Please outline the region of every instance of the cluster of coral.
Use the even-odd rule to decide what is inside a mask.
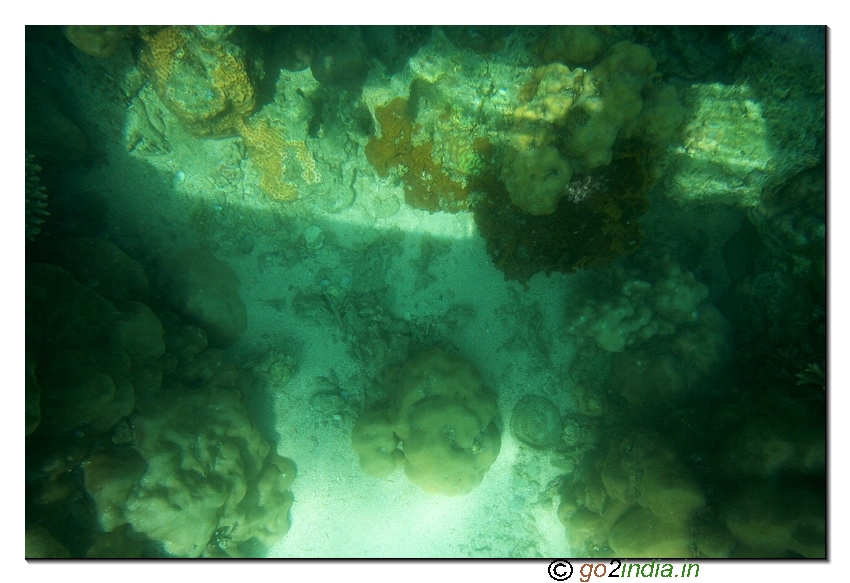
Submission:
[[[569,314],[570,329],[579,342],[579,352],[570,370],[576,407],[583,418],[594,419],[598,435],[607,435],[585,454],[576,471],[564,479],[559,513],[574,553],[599,556],[822,557],[825,552],[825,503],[824,496],[825,440],[823,377],[816,365],[794,377],[787,372],[793,363],[787,356],[778,371],[768,371],[769,361],[755,368],[746,355],[767,348],[731,347],[733,340],[771,345],[769,336],[748,340],[753,320],[759,321],[776,306],[750,301],[748,318],[741,318],[735,310],[725,310],[735,321],[735,329],[709,299],[708,289],[694,275],[671,262],[649,260],[639,269],[614,268],[605,276],[591,277]],[[758,373],[737,381],[731,370]],[[731,299],[721,298],[724,307],[740,292],[733,287]]]
[[[559,510],[573,554],[589,556],[654,557],[660,556],[725,558],[740,557],[825,557],[825,504],[823,476],[825,468],[825,430],[823,412],[816,400],[793,401],[777,392],[755,398],[746,397],[716,406],[670,408],[660,402],[655,408],[664,412],[659,416],[630,414],[627,409],[614,416],[617,420],[584,456],[576,471],[563,480]]]
[[[239,396],[240,372],[218,349],[234,343],[245,329],[245,307],[238,295],[238,278],[226,264],[201,248],[184,251],[156,271],[154,294],[144,268],[112,244],[92,237],[41,243],[31,253],[46,262],[27,265],[27,373],[26,394],[28,522],[26,556],[73,556],[106,557],[171,556],[181,557],[254,555],[278,541],[289,529],[290,486],[297,473],[293,462],[278,455],[253,424]]]
[[[700,317],[700,306],[708,296],[708,288],[696,281],[693,274],[683,270],[677,265],[671,264],[666,267],[664,276],[651,283],[635,277],[639,272],[627,273],[620,269],[616,276],[622,281],[616,291],[607,298],[600,294],[586,300],[572,317],[569,329],[573,334],[592,338],[599,347],[609,352],[620,352],[627,346],[634,346],[650,339],[657,334],[664,336],[673,334],[678,326],[696,323]]]
[[[655,62],[649,48],[626,41],[613,44],[599,63],[589,71],[580,67],[572,69],[559,61],[536,69],[523,93],[531,98],[513,111],[513,126],[501,173],[513,203],[529,214],[540,215],[554,212],[560,199],[566,195],[573,176],[606,166],[613,160],[615,144],[636,138],[655,146],[665,146],[684,117],[684,112],[678,100],[675,88],[658,80]],[[603,40],[592,31],[583,29],[583,34],[575,34],[569,39],[559,37],[553,41],[559,50],[551,50],[553,56],[564,52],[567,57],[595,55]]]
[[[628,27],[572,26],[532,29],[391,27],[69,26],[53,33],[73,44],[78,65],[98,58],[129,103],[126,148],[162,170],[196,147],[239,194],[261,190],[272,201],[293,201],[320,181],[388,219],[404,202],[428,213],[471,211],[495,267],[524,284],[537,273],[589,271],[571,279],[571,300],[562,327],[576,351],[541,394],[516,395],[509,428],[524,452],[565,472],[547,492],[560,494],[558,513],[574,555],[640,557],[823,557],[825,553],[825,321],[824,30],[817,27]],[[295,468],[256,427],[243,401],[244,373],[224,355],[248,327],[236,272],[206,249],[186,249],[146,269],[110,243],[94,238],[58,239],[64,218],[52,169],[84,159],[88,141],[61,97],[61,76],[48,66],[30,68],[30,51],[48,51],[28,29],[26,198],[28,251],[26,294],[27,557],[231,557],[259,555],[289,530]],[[339,387],[311,397],[314,412],[354,420],[350,441],[365,475],[384,479],[400,467],[425,492],[462,496],[480,485],[499,454],[502,439],[496,396],[470,361],[434,346],[393,367],[373,389],[366,412]],[[365,299],[328,275],[318,293],[295,296],[292,309],[334,320],[369,377],[410,349],[414,325],[392,313],[384,296]],[[721,206],[744,225],[724,242],[715,232],[689,250],[674,237],[664,198],[690,206],[709,232]],[[303,230],[298,249],[313,254],[337,236],[323,224]],[[274,352],[255,368],[280,379],[292,376],[292,360]],[[384,255],[396,240],[363,252]],[[45,214],[45,183],[51,194],[51,216]],[[312,154],[321,147],[323,176]]]
[[[393,390],[390,403],[386,407],[374,409],[362,415],[352,430],[352,444],[359,457],[361,467],[367,475],[378,478],[389,476],[401,464],[408,478],[426,491],[451,495],[466,494],[482,482],[484,475],[496,459],[501,445],[500,433],[495,423],[498,412],[494,393],[483,384],[479,373],[470,362],[438,347],[433,347],[415,355],[391,373]]]
[[[568,541],[575,554],[585,556],[604,556],[610,551],[620,557],[693,557],[691,522],[695,514],[705,503],[705,493],[691,471],[662,436],[651,430],[635,429],[611,439],[609,451],[595,460],[592,466],[579,471],[579,477],[568,484],[564,489],[558,515],[567,530]]]
[[[607,287],[596,285],[593,295],[571,305],[568,311],[569,331],[575,335],[588,362],[603,360],[610,369],[606,375],[614,391],[633,405],[644,405],[680,403],[700,394],[702,389],[717,382],[717,375],[731,360],[732,352],[728,340],[728,324],[720,312],[708,300],[708,288],[696,280],[693,274],[668,261],[661,261],[647,274],[635,269],[627,270],[620,267],[612,269]],[[580,411],[600,414],[604,413],[605,390],[595,375],[582,368],[585,364],[578,362],[574,374],[579,385],[577,396]],[[653,281],[644,280],[649,273],[654,273]]]
[[[422,128],[411,119],[409,111],[409,100],[398,98],[385,105],[376,107],[375,115],[380,125],[381,135],[373,137],[366,146],[365,153],[368,160],[375,168],[379,176],[386,178],[392,169],[398,168],[405,188],[405,200],[411,206],[433,212],[439,210],[454,212],[467,208],[468,204],[469,187],[463,177],[456,179],[447,174],[442,165],[435,162],[433,155],[434,141],[421,138]]]

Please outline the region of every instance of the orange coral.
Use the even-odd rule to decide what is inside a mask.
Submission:
[[[414,138],[421,128],[413,122],[407,112],[408,102],[403,98],[398,98],[383,106],[376,107],[376,117],[381,127],[381,138],[373,137],[366,147],[366,156],[381,177],[388,177],[391,169],[401,167],[406,201],[412,207],[434,212],[440,210],[451,212],[456,212],[467,208],[468,187],[462,183],[452,179],[432,157],[433,142],[427,140],[416,144]]]

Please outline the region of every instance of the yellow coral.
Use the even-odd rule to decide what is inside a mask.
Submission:
[[[266,118],[252,118],[238,127],[251,159],[261,174],[261,188],[272,198],[283,201],[291,201],[297,198],[298,191],[293,174],[295,167],[300,167],[300,179],[307,184],[316,184],[322,180],[318,172],[313,158],[302,141],[284,139],[281,130],[274,128]]]
[[[189,37],[180,26],[170,26],[153,33],[149,31],[142,31],[141,38],[146,41],[148,50],[142,55],[142,61],[149,69],[153,75],[158,91],[164,86],[174,69],[176,59],[183,51]]]
[[[165,105],[179,117],[188,130],[199,136],[220,136],[231,135],[237,130],[244,118],[251,113],[255,105],[254,92],[243,61],[235,47],[225,43],[214,43],[180,27],[166,27],[154,33],[148,31],[141,33],[148,46],[142,58],[154,82],[154,87]]]
[[[216,46],[215,65],[211,72],[212,83],[226,98],[233,109],[233,114],[241,118],[250,114],[254,107],[254,91],[243,63],[221,46]]]
[[[585,72],[581,67],[572,71],[564,65],[559,63],[556,63],[536,69],[532,75],[532,79],[524,90],[527,98],[533,92],[533,99],[513,111],[514,122],[528,121],[533,122],[545,121],[551,123],[560,123],[565,119],[576,100]]]

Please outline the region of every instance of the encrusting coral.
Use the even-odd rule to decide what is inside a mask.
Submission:
[[[153,80],[155,89],[165,105],[178,117],[186,128],[197,136],[219,137],[233,135],[238,131],[240,122],[252,112],[255,106],[254,91],[244,64],[244,58],[234,44],[209,42],[188,27],[170,26],[155,31],[143,30],[142,37],[146,44],[143,61]]]
[[[262,112],[254,114],[256,102],[254,87],[249,76],[243,52],[223,34],[194,27],[171,26],[158,29],[144,29],[141,35],[146,44],[143,60],[157,94],[168,109],[177,116],[183,126],[196,136],[214,138],[241,135],[250,158],[260,175],[261,187],[268,196],[278,201],[291,201],[298,197],[298,183],[315,184],[321,181],[315,162],[304,141],[285,139],[283,128],[274,127]]]
[[[313,158],[308,151],[304,141],[284,139],[281,129],[273,127],[267,119],[254,116],[238,127],[251,159],[260,172],[262,189],[272,198],[282,201],[290,201],[297,198],[298,191],[297,184],[299,179],[307,184],[315,184],[321,181]]]
[[[450,177],[432,157],[434,143],[419,136],[421,129],[411,118],[408,112],[408,99],[398,98],[385,105],[376,107],[375,114],[381,128],[381,135],[373,137],[366,146],[366,157],[381,177],[387,178],[392,170],[397,168],[404,186],[406,201],[410,206],[434,212],[439,210],[454,212],[467,208],[468,186]]]

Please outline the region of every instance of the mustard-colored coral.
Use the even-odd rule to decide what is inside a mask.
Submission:
[[[141,38],[147,42],[147,49],[142,56],[142,61],[148,68],[151,73],[158,88],[163,87],[174,70],[176,59],[185,51],[184,47],[188,40],[188,36],[180,26],[169,26],[155,32],[141,31]]]
[[[398,98],[383,106],[376,107],[375,115],[381,127],[381,137],[373,137],[366,146],[366,156],[381,177],[388,177],[392,168],[399,168],[402,173],[406,201],[410,206],[434,212],[439,210],[454,212],[467,208],[468,189],[466,185],[451,178],[433,158],[433,142],[421,139],[419,135],[421,128],[408,116],[406,99]]]
[[[297,198],[298,190],[296,185],[298,179],[308,184],[316,184],[322,180],[317,170],[315,163],[304,142],[295,140],[285,140],[280,129],[273,127],[267,119],[255,117],[240,125],[240,131],[251,159],[261,173],[261,188],[272,198],[283,201],[290,201]]]
[[[564,120],[578,97],[581,87],[581,82],[585,73],[584,69],[578,68],[572,71],[566,66],[560,63],[553,64],[537,68],[532,74],[532,79],[524,91],[531,99],[526,103],[517,108],[512,114],[515,122],[527,121],[534,122],[545,121],[551,123],[557,123]]]
[[[176,26],[161,29],[155,32],[143,31],[142,38],[148,43],[142,59],[154,82],[154,87],[165,105],[177,116],[188,130],[199,136],[221,136],[234,135],[243,119],[254,110],[254,90],[247,73],[243,58],[235,46],[227,43],[214,43],[196,34],[190,29]]]
[[[638,138],[654,145],[665,145],[683,120],[683,111],[674,87],[657,82],[656,63],[647,47],[624,41],[614,45],[596,67],[590,70],[579,68],[572,69],[558,62],[536,69],[520,94],[524,103],[513,111],[512,147],[520,150],[542,147],[557,143],[576,171],[585,172],[610,164],[614,156],[615,143],[621,143],[630,138]]]
[[[154,30],[143,30],[141,37],[147,44],[142,60],[163,103],[178,117],[185,128],[198,137],[217,137],[241,135],[250,157],[260,174],[260,184],[264,192],[275,200],[290,201],[298,197],[298,182],[315,184],[321,181],[315,162],[303,141],[285,139],[282,130],[273,126],[266,117],[249,117],[255,108],[255,93],[242,55],[237,47],[220,36],[200,34],[193,28],[173,26]]]

